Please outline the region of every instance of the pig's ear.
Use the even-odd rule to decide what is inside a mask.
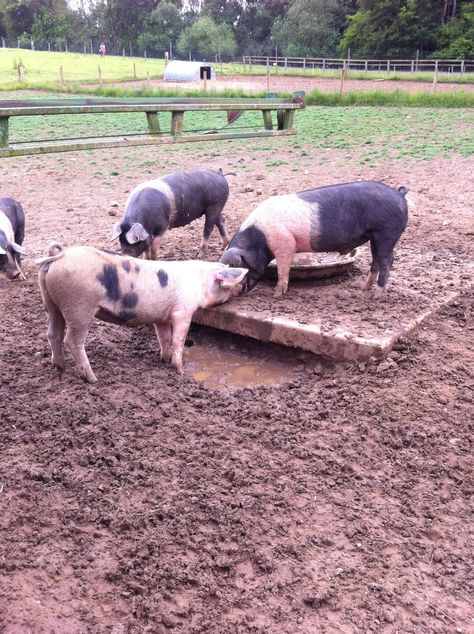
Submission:
[[[18,243],[13,242],[12,244],[11,242],[11,246],[14,251],[24,255],[28,252],[26,250],[23,246],[16,244]]]
[[[232,247],[226,250],[220,260],[223,263],[228,265],[232,267],[239,267],[243,264],[242,257],[242,250]]]
[[[248,273],[248,269],[240,268],[227,268],[219,271],[215,273],[215,278],[220,284],[221,288],[229,288],[234,286],[241,282]]]
[[[115,240],[119,237],[122,232],[121,226],[121,222],[117,222],[113,227],[109,235],[109,241],[111,242]]]
[[[140,241],[146,240],[149,236],[148,232],[144,228],[140,223],[134,223],[126,234],[125,236],[128,243],[130,244],[134,244]]]

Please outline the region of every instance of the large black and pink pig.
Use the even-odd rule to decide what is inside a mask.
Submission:
[[[275,257],[278,271],[278,281],[275,292],[276,298],[287,292],[290,269],[294,254],[298,252],[337,252],[344,254],[369,241],[372,255],[372,261],[365,288],[370,289],[377,278],[377,292],[385,288],[394,258],[393,250],[407,224],[408,216],[408,206],[405,197],[408,190],[404,187],[395,189],[377,181],[361,181],[330,186],[326,186],[286,195],[272,196],[259,205],[246,219],[231,240],[220,261],[231,266],[247,268],[246,290],[250,290],[262,277],[269,262]]]

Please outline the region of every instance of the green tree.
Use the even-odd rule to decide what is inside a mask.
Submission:
[[[76,39],[78,25],[80,21],[77,14],[70,8],[65,0],[0,0],[0,13],[5,34],[9,37],[22,36],[26,34],[38,40],[50,40],[58,37],[70,41]]]
[[[262,54],[269,53],[272,46],[271,36],[272,26],[277,19],[283,17],[291,4],[292,0],[247,0],[244,5],[244,9],[240,16],[235,28],[235,34],[241,52],[257,54]]]
[[[336,0],[295,0],[285,16],[277,20],[272,30],[272,39],[278,46],[283,54],[291,56],[321,56],[334,54],[340,39],[340,35],[337,29],[335,15],[338,7]]]
[[[149,16],[146,20],[144,26],[144,31],[138,38],[138,46],[141,51],[148,50],[152,50],[158,52],[163,52],[168,50],[171,43],[173,50],[184,27],[183,19],[179,10],[172,2],[163,1],[159,5]]]
[[[439,33],[438,44],[439,48],[433,55],[433,57],[444,58],[454,58],[458,59],[469,58],[474,58],[474,2],[471,1],[461,7],[461,13],[459,17],[455,17],[446,25],[442,26]]]
[[[111,39],[121,47],[127,47],[129,41],[135,42],[140,34],[144,31],[145,20],[159,4],[159,0],[102,0],[97,5],[96,9],[99,16],[101,14],[102,32],[102,36]]]
[[[236,46],[235,38],[229,26],[225,24],[218,25],[208,16],[204,16],[199,18],[183,31],[178,39],[177,48],[178,52],[183,55],[188,55],[205,58],[217,55],[233,56],[235,54]]]
[[[217,23],[227,23],[232,29],[237,23],[244,10],[244,3],[240,0],[203,0],[201,12],[202,16],[206,15],[210,17]]]
[[[416,49],[422,54],[428,54],[436,49],[441,27],[446,21],[450,24],[459,8],[467,2],[463,0],[359,0],[359,10],[349,18],[349,24],[340,43],[340,50],[345,54],[349,48],[353,55],[370,56],[402,57],[415,54]]]

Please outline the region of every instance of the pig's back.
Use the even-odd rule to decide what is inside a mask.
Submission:
[[[362,181],[358,182],[317,188],[300,192],[296,196],[311,206],[311,246],[314,251],[332,251],[357,246],[369,240],[374,234],[392,236],[397,240],[407,224],[407,204],[403,195],[397,190],[377,181]]]

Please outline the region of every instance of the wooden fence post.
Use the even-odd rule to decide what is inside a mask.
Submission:
[[[103,86],[102,75],[101,67],[102,66],[98,65],[98,70],[99,86],[102,91]]]
[[[19,82],[22,83],[24,82],[24,68],[22,64],[20,64],[18,68],[18,70]]]
[[[61,65],[59,70],[60,78],[60,84],[63,88],[64,84],[64,77],[63,66]]]
[[[344,61],[343,67],[341,71],[340,90],[340,95],[344,94],[343,93],[344,86],[344,82],[346,77],[346,70],[345,63]]]
[[[9,117],[0,117],[0,147],[7,148],[9,144]]]
[[[436,91],[438,79],[438,60],[436,60],[435,63],[435,68],[434,72],[432,88],[432,92],[435,93]]]
[[[270,72],[269,59],[267,56],[267,93],[270,92]]]
[[[136,70],[136,65],[134,61],[133,63],[133,70],[134,78],[136,81],[137,77]]]

